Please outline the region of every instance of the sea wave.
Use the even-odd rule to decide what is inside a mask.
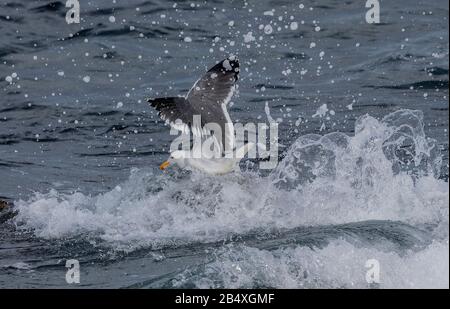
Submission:
[[[403,254],[388,252],[371,248],[357,247],[343,240],[335,240],[326,247],[321,249],[315,249],[304,247],[284,248],[271,251],[244,246],[235,246],[231,245],[220,249],[216,254],[216,258],[210,263],[186,270],[171,280],[164,287],[179,288],[183,287],[210,288],[362,288],[449,288],[449,242],[434,242],[425,249],[420,251],[410,250]],[[378,282],[367,283],[366,275],[374,265],[366,262],[376,261],[379,272]]]
[[[268,176],[264,177],[253,171],[236,172],[222,177],[214,177],[192,172],[175,171],[166,175],[151,169],[133,169],[128,180],[106,193],[91,196],[78,192],[71,194],[62,193],[53,189],[46,193],[36,193],[31,199],[16,201],[17,215],[14,222],[18,228],[33,231],[37,237],[52,239],[71,237],[94,237],[102,240],[102,244],[116,249],[131,250],[142,247],[148,247],[153,249],[199,242],[212,242],[224,240],[233,235],[242,235],[256,231],[266,232],[275,229],[288,229],[297,227],[347,223],[369,220],[393,220],[415,225],[431,226],[433,235],[440,239],[448,239],[449,197],[448,183],[438,178],[441,161],[441,156],[435,142],[425,136],[423,129],[423,117],[421,111],[399,110],[379,120],[367,115],[356,120],[354,137],[337,131],[323,136],[315,135],[301,136],[293,143],[276,169]]]

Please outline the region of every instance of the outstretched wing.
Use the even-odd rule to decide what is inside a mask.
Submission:
[[[233,150],[234,146],[234,131],[232,122],[227,109],[227,105],[231,99],[235,90],[240,68],[238,59],[233,56],[218,63],[213,67],[202,77],[196,82],[189,92],[186,97],[193,109],[201,113],[202,119],[205,123],[216,123],[221,127],[222,133],[222,137],[219,143],[223,151],[226,149]]]
[[[167,97],[163,98],[147,99],[151,106],[155,108],[158,112],[159,117],[167,123],[176,129],[187,133],[190,129],[193,120],[192,113],[193,112],[191,107],[186,99],[181,97]]]
[[[208,129],[204,126],[209,123],[213,123],[219,125],[223,136],[217,141],[222,153],[225,149],[232,150],[234,147],[234,130],[226,106],[234,93],[236,81],[238,80],[239,68],[239,61],[234,57],[230,57],[220,62],[213,67],[201,78],[195,83],[185,98],[160,98],[147,100],[155,109],[159,111],[159,116],[173,127],[184,132],[190,131],[194,134],[209,135]],[[194,115],[199,115],[201,119],[200,127],[193,126],[193,121]]]
[[[194,108],[203,108],[207,106],[221,106],[221,104],[228,104],[235,90],[235,84],[238,79],[239,69],[239,61],[234,57],[230,57],[220,62],[213,67],[202,77],[197,81],[188,93],[186,99],[192,104]]]

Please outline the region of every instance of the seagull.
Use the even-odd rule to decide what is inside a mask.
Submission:
[[[159,117],[175,129],[185,134],[191,134],[200,139],[202,143],[194,143],[192,149],[186,150],[175,150],[171,152],[169,158],[159,166],[164,171],[170,164],[176,164],[182,168],[195,169],[211,175],[221,175],[233,172],[241,159],[256,145],[252,143],[247,143],[236,149],[235,146],[234,127],[228,112],[227,107],[235,91],[239,73],[239,61],[235,56],[231,56],[218,63],[206,72],[201,78],[196,81],[185,97],[169,97],[150,99],[146,100],[158,111]],[[212,141],[213,149],[212,154],[206,154],[201,145],[208,138]],[[195,122],[195,117],[200,120]],[[195,157],[195,153],[201,153]]]

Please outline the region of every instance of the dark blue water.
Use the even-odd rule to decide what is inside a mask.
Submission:
[[[133,1],[81,1],[81,24],[67,24],[65,2],[0,0],[0,198],[16,205],[0,212],[0,287],[74,287],[65,283],[66,259],[78,259],[81,263],[81,285],[85,287],[372,287],[365,280],[365,261],[378,259],[382,268],[381,287],[448,287],[448,45],[448,1],[381,1],[381,24],[365,23],[365,1]],[[210,66],[231,54],[238,55],[241,65],[239,88],[230,110],[232,120],[242,122],[267,122],[266,105],[272,118],[279,123],[280,163],[275,171],[259,171],[254,160],[241,161],[241,172],[219,178],[174,170],[162,175],[157,166],[167,158],[172,135],[144,98],[183,95]]]

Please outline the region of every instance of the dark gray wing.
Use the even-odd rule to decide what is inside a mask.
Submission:
[[[177,130],[184,131],[190,130],[195,134],[209,134],[203,130],[206,123],[217,123],[222,129],[222,138],[218,141],[222,152],[227,144],[227,149],[232,150],[234,146],[234,130],[226,106],[233,94],[235,89],[235,84],[238,79],[239,69],[239,63],[236,57],[230,57],[220,62],[213,67],[201,78],[195,83],[185,98],[176,97],[149,99],[148,102],[159,112],[159,116]],[[193,120],[194,115],[201,115],[201,128],[192,128]],[[226,130],[229,133],[225,134]]]
[[[235,84],[238,79],[239,69],[239,61],[234,57],[230,57],[220,62],[213,67],[202,77],[196,82],[185,98],[191,103],[194,108],[201,109],[213,106],[219,106],[228,103],[235,89]]]
[[[196,82],[187,95],[186,98],[194,110],[201,114],[203,123],[216,123],[221,127],[223,136],[220,142],[223,150],[226,144],[228,149],[231,150],[234,148],[234,130],[232,130],[232,122],[226,107],[230,100],[235,90],[235,86],[238,79],[239,71],[239,62],[237,58],[233,56],[226,59],[218,63],[213,67],[202,77]]]
[[[155,108],[158,112],[159,117],[167,123],[178,130],[186,132],[190,129],[193,120],[193,116],[194,112],[192,108],[186,99],[181,97],[168,97],[164,98],[147,99],[151,106]]]

